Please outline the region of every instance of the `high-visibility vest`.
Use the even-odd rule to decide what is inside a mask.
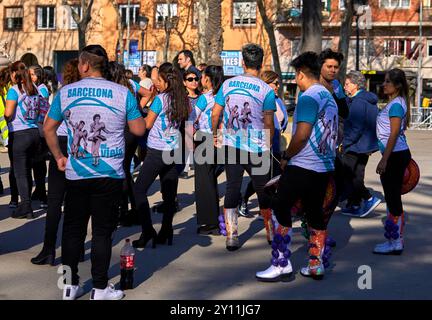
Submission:
[[[6,92],[0,92],[1,97],[0,98],[0,139],[3,145],[6,146],[8,145],[8,127],[7,122],[4,116],[5,110],[5,105],[7,89]]]

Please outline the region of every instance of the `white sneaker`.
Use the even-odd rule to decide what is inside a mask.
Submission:
[[[399,238],[399,239],[387,241],[383,243],[376,245],[374,250],[373,252],[374,254],[391,255],[400,255],[402,252],[404,248],[402,239]]]
[[[263,271],[259,272],[256,273],[256,277],[258,281],[267,282],[287,281],[291,276],[293,272],[292,266],[289,259],[288,260],[288,265],[285,267],[270,265],[270,267]]]
[[[79,286],[69,285],[65,285],[63,289],[63,300],[74,300],[83,295],[84,293],[84,291],[82,287],[78,285]]]
[[[90,296],[90,300],[121,300],[124,296],[124,295],[123,291],[119,290],[115,290],[115,288],[113,284],[109,284],[105,289],[95,289],[93,288]]]

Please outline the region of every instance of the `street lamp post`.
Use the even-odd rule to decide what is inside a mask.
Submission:
[[[365,14],[364,6],[363,5],[363,1],[359,0],[355,1],[354,0],[353,6],[354,12],[353,14],[356,18],[356,71],[360,70],[359,62],[360,58],[360,33],[359,20],[360,16],[361,16]]]
[[[140,16],[139,19],[139,25],[141,32],[141,67],[144,63],[144,40],[145,34],[147,27],[149,19],[145,16]]]

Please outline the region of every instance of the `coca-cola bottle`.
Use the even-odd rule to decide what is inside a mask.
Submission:
[[[120,261],[121,275],[120,284],[121,290],[133,289],[135,255],[135,251],[130,242],[130,239],[126,239],[125,244],[122,248],[120,252]]]

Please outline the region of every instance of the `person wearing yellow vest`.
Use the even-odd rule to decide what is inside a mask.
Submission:
[[[1,57],[0,60],[0,142],[2,145],[2,149],[8,150],[6,148],[8,144],[8,128],[6,120],[4,116],[5,108],[5,99],[7,91],[10,86],[8,78],[9,74],[9,70],[8,66],[10,62],[7,58]],[[0,177],[0,194],[3,194],[4,192],[3,184]]]

